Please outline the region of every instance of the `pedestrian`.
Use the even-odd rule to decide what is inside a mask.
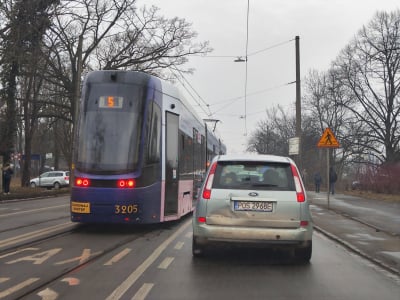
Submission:
[[[330,191],[332,194],[332,196],[335,192],[335,184],[337,180],[337,175],[333,167],[330,167],[329,174],[329,181]]]
[[[316,172],[314,176],[315,190],[318,194],[320,191],[320,186],[322,182],[322,178],[320,174],[320,172]]]
[[[3,190],[4,194],[10,194],[10,186],[11,180],[13,173],[13,171],[9,163],[6,163],[3,169]]]

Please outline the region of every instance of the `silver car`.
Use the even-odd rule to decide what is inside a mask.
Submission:
[[[38,177],[30,180],[30,186],[34,188],[35,187],[42,187],[60,189],[58,188],[69,186],[69,171],[50,171],[42,174]]]
[[[290,158],[270,155],[221,155],[215,157],[209,167],[198,198],[193,216],[193,238],[192,251],[194,257],[202,256],[212,244],[223,243],[250,244],[255,243],[273,247],[283,247],[291,249],[296,259],[306,263],[311,259],[312,251],[312,240],[313,226],[306,193],[298,168]]]

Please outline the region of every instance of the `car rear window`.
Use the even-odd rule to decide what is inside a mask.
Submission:
[[[250,162],[220,161],[217,166],[213,183],[213,188],[224,189],[237,189],[270,190],[295,191],[295,187],[290,164],[284,163],[262,162],[248,161]]]

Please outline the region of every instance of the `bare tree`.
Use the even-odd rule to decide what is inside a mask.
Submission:
[[[331,163],[335,164],[340,174],[351,157],[354,153],[354,144],[358,137],[363,135],[360,126],[354,118],[352,113],[339,104],[342,103],[354,102],[345,89],[341,85],[338,79],[340,75],[334,68],[325,73],[311,70],[305,81],[304,105],[309,118],[314,121],[309,123],[308,130],[312,129],[318,140],[327,126],[334,132],[335,136],[340,142],[341,147],[339,151],[334,150],[330,151],[330,159]]]
[[[279,155],[288,154],[289,150],[289,138],[295,136],[295,118],[284,111],[282,107],[278,106],[266,111],[267,115],[265,120],[259,122],[258,127],[251,135],[248,144],[247,151],[254,152],[261,154],[274,154]]]
[[[363,27],[352,42],[341,53],[333,66],[341,75],[339,79],[340,84],[346,88],[352,101],[342,101],[338,103],[350,111],[359,125],[355,130],[362,128],[363,136],[359,136],[359,146],[365,149],[369,149],[369,153],[373,155],[381,162],[394,162],[400,160],[400,129],[399,125],[400,117],[400,10],[391,13],[379,12],[368,25]]]
[[[141,9],[138,14],[135,0],[70,0],[61,2],[54,15],[54,24],[48,32],[45,42],[47,47],[49,67],[46,74],[50,84],[57,90],[58,96],[51,99],[53,107],[59,107],[60,117],[69,122],[69,129],[64,132],[72,134],[72,126],[74,122],[79,88],[80,76],[79,59],[84,73],[94,69],[126,69],[137,70],[159,75],[166,78],[170,78],[168,68],[172,66],[183,72],[189,72],[183,66],[186,62],[189,55],[209,52],[208,42],[195,43],[196,33],[191,29],[191,25],[183,19],[175,18],[170,20],[158,15],[158,10],[154,7]],[[62,147],[65,156],[71,163],[71,147]],[[71,142],[71,137],[63,138]],[[83,42],[79,43],[80,37]]]
[[[5,114],[0,121],[8,126],[1,126],[1,151],[10,153],[14,146],[17,119],[16,110],[20,109],[21,134],[24,138],[25,157],[22,184],[26,185],[29,180],[30,155],[37,128],[51,128],[56,140],[48,143],[48,150],[57,153],[62,151],[70,166],[71,160],[71,151],[72,131],[79,92],[82,69],[84,73],[94,69],[129,69],[143,71],[161,76],[168,79],[172,77],[168,68],[172,67],[182,72],[191,72],[192,70],[183,68],[189,55],[209,52],[208,42],[195,43],[196,34],[191,28],[191,24],[180,18],[167,19],[159,15],[156,7],[137,9],[135,0],[36,0],[29,1],[17,0],[1,0],[0,5],[0,38],[3,42],[0,47],[2,63],[0,68],[3,90],[0,99],[0,113]],[[37,151],[45,151],[39,147]],[[57,155],[55,162],[59,161]]]
[[[188,60],[188,55],[203,53],[209,52],[208,42],[196,43],[192,43],[198,34],[191,30],[191,24],[182,19],[176,17],[171,19],[167,19],[158,15],[159,9],[153,6],[148,9],[144,7],[137,12],[135,11],[131,12],[134,17],[123,21],[125,30],[114,35],[96,51],[100,69],[131,69],[139,71],[143,71],[160,76],[165,76],[167,69],[173,67],[174,69],[179,67],[181,72],[189,72],[193,71],[181,68]]]
[[[6,121],[5,132],[2,132],[2,140],[6,141],[4,153],[13,151],[17,134],[17,106],[21,107],[24,121],[24,126],[19,126],[20,128],[24,127],[25,147],[25,156],[22,181],[24,185],[29,181],[30,151],[30,144],[35,117],[35,101],[39,92],[43,77],[40,69],[42,65],[41,54],[41,45],[42,37],[50,24],[48,13],[50,7],[59,1],[57,0],[10,1],[2,1],[0,8],[6,24],[0,32],[4,45],[2,49],[1,56],[2,67],[1,72],[2,88],[2,97],[6,103]]]

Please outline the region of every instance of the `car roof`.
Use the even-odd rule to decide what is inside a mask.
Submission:
[[[54,171],[48,171],[41,173],[41,175],[51,173],[65,173],[70,171],[56,170],[52,170]]]
[[[259,154],[227,154],[223,155],[219,155],[214,158],[214,161],[261,161],[270,162],[289,163],[294,163],[293,160],[288,157],[275,155]]]

